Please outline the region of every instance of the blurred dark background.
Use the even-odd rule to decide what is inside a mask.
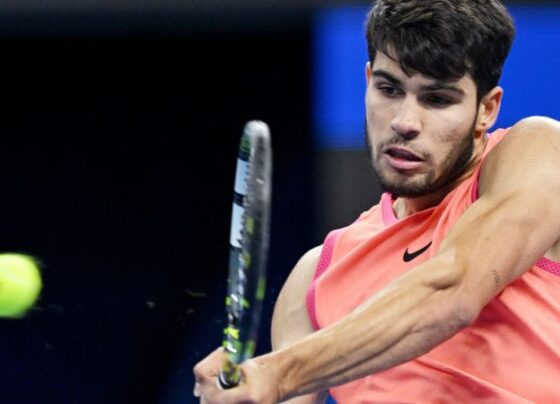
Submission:
[[[202,4],[198,8],[123,4],[87,5],[77,9],[61,2],[60,6],[15,6],[0,14],[0,36],[2,87],[0,186],[0,250],[30,253],[43,261],[44,289],[38,305],[24,320],[0,320],[0,403],[191,403],[192,365],[221,343],[233,182],[239,137],[247,119],[263,119],[270,125],[273,136],[275,167],[270,279],[260,351],[269,350],[268,331],[272,303],[291,266],[311,244],[312,186],[310,176],[312,162],[309,109],[309,71],[308,10],[300,8],[266,11],[259,7],[230,7],[222,11]]]
[[[259,118],[269,123],[274,141],[274,194],[268,292],[258,352],[269,351],[269,320],[275,299],[292,266],[305,251],[321,242],[328,229],[345,224],[377,199],[379,192],[367,169],[367,158],[364,149],[322,150],[313,139],[312,105],[313,23],[316,10],[343,4],[335,1],[233,2],[204,1],[174,2],[68,2],[60,0],[48,3],[37,1],[0,3],[1,96],[0,145],[0,250],[33,254],[43,262],[44,289],[38,305],[24,320],[0,320],[0,403],[191,403],[192,365],[221,343],[233,180],[239,137],[245,121]],[[343,2],[361,8],[369,2]]]

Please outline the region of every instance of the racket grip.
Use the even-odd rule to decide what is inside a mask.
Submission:
[[[223,389],[228,389],[233,388],[239,385],[241,377],[240,372],[240,367],[231,360],[230,353],[224,352],[222,367],[219,373],[218,378],[218,382],[219,386]]]
[[[238,386],[239,382],[239,381],[228,380],[228,378],[224,372],[220,370],[218,377],[218,381],[219,387],[225,390],[233,388]]]

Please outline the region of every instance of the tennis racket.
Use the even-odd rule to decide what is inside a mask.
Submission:
[[[268,255],[271,194],[272,156],[269,127],[262,121],[250,121],[245,125],[240,144],[236,170],[230,239],[230,246],[228,288],[226,299],[227,324],[224,330],[224,338],[223,343],[224,351],[222,367],[218,378],[220,386],[225,389],[237,386],[241,378],[239,366],[244,360],[252,357],[255,351],[260,316],[265,292],[267,255]]]

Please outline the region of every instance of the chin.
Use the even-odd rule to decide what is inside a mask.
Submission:
[[[409,187],[403,186],[386,186],[381,184],[382,189],[386,192],[388,192],[395,198],[401,197],[408,198],[416,198],[426,196],[433,192],[428,188],[420,186]]]
[[[383,191],[388,192],[394,197],[402,197],[413,198],[425,196],[433,192],[436,185],[427,174],[409,174],[393,175],[389,176],[384,174],[381,174],[375,169],[375,176]]]

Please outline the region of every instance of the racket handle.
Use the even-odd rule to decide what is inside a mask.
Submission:
[[[218,377],[218,381],[219,387],[225,390],[228,389],[233,388],[238,386],[239,382],[231,381],[233,380],[228,380],[228,378],[224,372],[220,370]]]
[[[241,376],[239,366],[234,363],[231,359],[228,352],[224,352],[222,367],[219,373],[218,378],[218,382],[219,386],[223,389],[228,389],[233,388],[239,385]]]

